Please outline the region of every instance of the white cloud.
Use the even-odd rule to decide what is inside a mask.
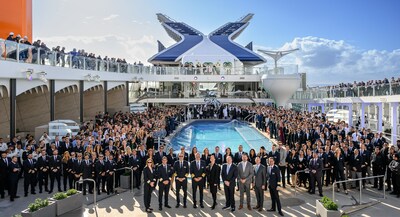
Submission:
[[[120,16],[117,14],[112,14],[104,18],[103,19],[103,20],[108,21],[116,18]]]
[[[142,25],[144,23],[137,20],[132,20],[132,22],[137,24]]]
[[[381,79],[385,77],[398,76],[400,73],[400,48],[392,51],[380,50],[361,50],[342,40],[333,40],[308,36],[310,37],[296,38],[289,42],[284,44],[279,50],[299,48],[300,50],[282,58],[280,64],[299,64],[299,72],[307,72],[307,78],[310,84],[335,84],[333,83],[377,79]],[[269,64],[274,61],[267,57]]]

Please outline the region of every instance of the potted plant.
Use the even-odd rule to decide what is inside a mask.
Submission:
[[[131,171],[126,171],[120,178],[120,187],[124,189],[130,189],[131,181]]]
[[[317,216],[326,217],[340,217],[342,213],[338,210],[338,205],[329,198],[325,196],[320,200],[316,200],[316,214]]]
[[[37,217],[52,216],[56,216],[56,205],[54,201],[49,201],[48,199],[42,200],[44,199],[37,198],[34,203],[29,204],[28,209],[26,209],[21,212],[21,216],[24,217]]]
[[[54,194],[52,200],[56,201],[57,203],[56,207],[57,213],[58,216],[74,210],[80,208],[81,208],[83,201],[82,192],[78,191],[75,189],[71,189],[66,192],[67,193],[62,192]]]

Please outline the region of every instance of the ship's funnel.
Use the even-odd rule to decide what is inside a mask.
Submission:
[[[278,75],[274,74],[266,74],[262,76],[262,82],[264,89],[268,91],[272,96],[275,100],[276,105],[279,107],[281,106],[286,108],[287,107],[287,103],[288,101],[300,86],[300,80],[301,82],[300,74],[282,74]]]

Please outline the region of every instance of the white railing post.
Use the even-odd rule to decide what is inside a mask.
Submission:
[[[16,61],[19,62],[20,49],[20,45],[21,44],[17,43],[16,57]]]
[[[41,63],[41,57],[40,52],[40,48],[39,46],[37,53],[37,62],[39,66]]]

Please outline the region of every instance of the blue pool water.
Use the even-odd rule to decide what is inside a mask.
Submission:
[[[182,128],[170,141],[174,150],[178,152],[181,146],[185,146],[186,151],[190,151],[195,146],[201,154],[206,146],[212,154],[216,146],[220,146],[220,151],[224,152],[227,147],[231,148],[233,153],[237,152],[239,144],[243,145],[244,152],[249,152],[251,148],[254,148],[258,154],[260,146],[264,146],[267,150],[271,150],[272,142],[255,129],[246,123],[235,120],[231,121],[225,120],[218,120],[212,121],[198,120]]]

